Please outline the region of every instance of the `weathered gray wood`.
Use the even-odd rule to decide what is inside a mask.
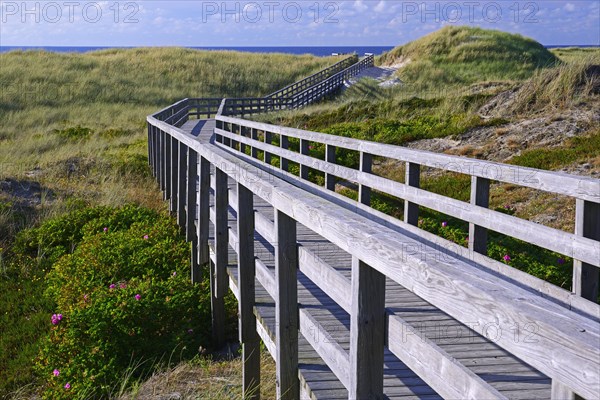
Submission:
[[[336,164],[336,146],[328,144],[326,146],[325,161],[332,164]],[[327,173],[326,171],[325,178],[325,186],[328,190],[335,191],[336,180],[336,176],[332,173]]]
[[[352,268],[350,328],[350,379],[348,388],[349,398],[364,399],[383,399],[383,362],[385,335],[385,275],[373,269],[361,261],[356,257],[352,258]]]
[[[364,173],[372,173],[372,160],[373,158],[371,154],[363,152],[360,152],[360,162],[359,169]],[[371,195],[371,188],[360,182],[359,187],[358,201],[363,204],[370,205]]]
[[[210,163],[206,158],[200,157],[199,164],[198,205],[198,209],[197,213],[198,217],[197,230],[198,252],[198,261],[200,265],[206,265],[209,261],[209,251],[208,247],[209,231],[209,208],[210,204],[209,200],[210,190]],[[198,271],[198,277],[200,276]]]
[[[566,386],[553,379],[551,389],[551,400],[575,400],[579,397]]]
[[[282,135],[281,137],[280,135],[280,147],[286,151],[289,147],[289,140],[287,136]],[[287,171],[289,170],[289,164],[287,159],[282,157],[280,157],[280,166],[282,170]]]
[[[198,161],[197,152],[190,148],[188,148],[187,167],[186,212],[186,240],[192,242],[196,240],[196,228],[194,223],[197,215],[196,205],[198,192],[197,193],[198,171],[197,167],[198,165]]]
[[[238,183],[237,188],[237,223],[238,255],[238,274],[239,300],[238,304],[239,324],[239,338],[242,345],[243,369],[243,388],[244,398],[253,399],[260,399],[260,343],[256,328],[256,319],[253,312],[255,299],[255,276],[254,235],[254,218],[253,193]]]
[[[371,174],[366,174],[356,170],[309,157],[289,151],[281,150],[273,146],[269,147],[285,154],[286,158],[301,163],[307,164],[316,169],[329,172],[339,177],[361,184],[367,184],[375,189],[426,207],[484,227],[531,243],[544,248],[579,259],[594,265],[600,265],[600,245],[595,241],[506,214],[484,208],[420,189]],[[225,131],[216,130],[224,135],[230,135]],[[256,144],[267,148],[265,144]],[[270,173],[277,174],[276,170]]]
[[[253,128],[248,128],[245,126],[241,125],[240,127],[239,125],[239,132],[240,136],[246,137],[250,137],[250,135],[248,135],[248,131]],[[240,151],[245,154],[246,152],[246,144],[242,143],[240,143],[239,146],[239,151]]]
[[[164,133],[165,144],[165,148],[163,161],[164,165],[163,190],[163,200],[170,200],[171,190],[170,178],[171,174],[171,148],[172,136],[166,133]]]
[[[256,129],[252,128],[250,128],[250,135],[253,141],[254,140],[258,140],[258,133]],[[258,158],[258,150],[256,147],[252,146],[251,149],[251,157],[256,158]]]
[[[215,247],[216,259],[214,271],[214,275],[210,278],[214,280],[214,287],[213,300],[216,306],[213,310],[213,320],[215,324],[213,327],[213,336],[217,332],[219,336],[214,338],[218,343],[222,343],[224,331],[224,300],[228,287],[227,267],[228,263],[228,235],[229,231],[228,224],[228,192],[227,183],[228,177],[226,173],[219,168],[215,168],[216,189],[215,190],[215,208],[216,214],[215,233]]]
[[[299,398],[299,385],[297,372],[298,368],[298,325],[299,321],[297,299],[297,280],[298,258],[296,239],[296,221],[280,211],[275,212],[275,228],[277,239],[275,246],[276,257],[275,262],[275,271],[278,290],[276,302],[276,334],[277,348],[276,353],[277,398],[283,400],[295,400]]]
[[[217,290],[216,286],[217,282],[213,278],[216,274],[216,262],[209,262],[210,268],[210,285],[211,297],[211,317],[212,343],[216,348],[220,348],[224,344],[225,326],[225,310],[223,297],[216,297]]]
[[[153,141],[152,126],[151,124],[147,124],[147,136],[148,156],[148,165],[153,168]]]
[[[299,309],[299,317],[300,329],[304,337],[325,362],[342,383],[345,387],[351,385],[350,366],[350,362],[348,354],[334,339],[328,339],[329,335],[328,331],[305,309]],[[350,397],[353,398],[368,398],[366,397]],[[380,381],[383,382],[383,374]],[[381,366],[383,369],[383,358]]]
[[[471,178],[471,199],[470,197],[471,204],[482,207],[489,208],[489,197],[490,179],[473,176]],[[468,242],[469,250],[482,254],[487,254],[487,229],[471,222],[469,224],[469,238]]]
[[[179,141],[175,138],[171,136],[171,151],[169,159],[170,164],[170,176],[168,177],[170,186],[169,211],[172,213],[176,213],[177,209],[178,182],[178,165]]]
[[[420,187],[420,166],[421,165],[409,162],[406,163],[405,180],[405,184],[414,187]],[[417,226],[418,224],[419,207],[418,203],[408,202],[410,201],[405,201],[404,206],[404,222],[412,225]]]
[[[449,155],[397,146],[378,143],[286,127],[245,120],[224,116],[217,116],[219,120],[242,123],[248,126],[262,130],[319,143],[328,144],[352,150],[367,152],[373,155],[414,163],[426,166],[490,179],[546,191],[580,198],[591,202],[600,203],[600,181],[594,178],[577,176],[559,172],[542,170],[481,160]]]
[[[600,269],[594,266],[576,259],[573,266],[573,290],[576,294],[594,302],[598,300],[600,277]],[[576,210],[575,235],[592,239],[600,242],[600,204],[578,199],[576,201]]]
[[[500,393],[426,337],[407,322],[398,316],[394,315],[388,315],[388,331],[387,344],[390,350],[412,370],[416,373],[435,390],[446,399],[503,399],[507,398]]]
[[[235,177],[250,185],[255,182],[251,189],[283,210],[294,216],[299,222],[307,224],[320,233],[327,233],[327,238],[346,250],[359,256],[363,250],[354,248],[350,243],[364,243],[365,248],[371,249],[371,253],[363,255],[370,263],[396,280],[402,280],[418,293],[441,304],[434,292],[429,292],[423,282],[435,282],[445,298],[443,306],[453,313],[467,316],[478,315],[479,321],[484,321],[486,317],[494,315],[493,320],[509,320],[514,316],[521,324],[531,318],[537,322],[541,322],[544,335],[539,338],[540,342],[526,345],[514,344],[512,350],[529,362],[534,362],[562,380],[571,381],[568,385],[576,387],[583,393],[594,393],[593,379],[594,374],[586,357],[588,353],[593,356],[598,351],[586,344],[585,335],[598,329],[583,319],[579,320],[567,311],[547,301],[541,301],[527,292],[505,283],[499,286],[510,289],[510,295],[495,291],[493,283],[496,278],[480,271],[474,272],[468,263],[459,262],[451,268],[421,256],[420,252],[408,254],[401,260],[403,254],[393,251],[404,242],[393,239],[397,233],[378,226],[376,232],[370,223],[362,224],[334,206],[315,197],[302,198],[308,194],[294,188],[280,186],[280,181],[266,182],[255,179],[259,176],[248,166],[244,166],[245,173]],[[218,165],[229,159],[230,167],[242,168],[233,157],[211,147],[204,152]],[[558,353],[571,354],[578,359],[578,370],[574,372]],[[477,308],[472,305],[477,298],[483,298],[486,304],[498,304],[493,313],[485,308]],[[569,333],[565,326],[585,326],[586,332]],[[550,343],[554,355],[549,355],[544,348],[543,342]],[[581,379],[581,370],[590,371],[589,378]],[[499,340],[503,348],[510,345],[504,341]],[[436,266],[432,269],[422,270],[426,265]],[[510,303],[515,299],[519,299],[517,306]],[[562,339],[557,340],[560,335],[571,335]],[[550,316],[557,321],[550,325]],[[460,310],[453,302],[458,304],[466,310]],[[374,255],[372,249],[379,249]],[[545,312],[548,318],[542,318]],[[545,361],[550,357],[552,362]],[[404,263],[411,268],[406,269]]]
[[[272,133],[268,131],[264,131],[264,140],[265,144],[269,145],[272,143],[272,139],[273,137]],[[271,153],[266,151],[264,151],[263,158],[264,158],[264,162],[268,164],[271,164]]]
[[[178,162],[177,205],[177,218],[178,224],[185,233],[187,231],[186,222],[186,214],[187,186],[187,169],[188,148],[185,144],[180,142],[178,152]]]
[[[300,141],[300,153],[304,155],[308,155],[310,154],[309,141],[302,139]],[[309,167],[301,163],[300,168],[300,178],[303,179],[307,180],[309,177]]]

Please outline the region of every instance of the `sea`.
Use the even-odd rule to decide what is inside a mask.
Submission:
[[[360,55],[367,53],[371,53],[377,55],[381,54],[394,48],[394,46],[338,46],[318,47],[314,46],[298,47],[197,47],[193,47],[187,46],[187,48],[202,50],[226,50],[256,53],[283,53],[299,55],[304,54],[311,54],[317,56],[329,56],[333,54],[349,54],[356,53]],[[116,48],[114,46],[98,47],[64,47],[42,46],[0,46],[0,53],[16,50],[43,50],[52,52],[69,53],[82,53],[99,50]],[[120,48],[136,48],[134,47],[117,47]]]
[[[311,54],[317,56],[329,56],[333,54],[350,54],[355,53],[361,55],[368,53],[379,55],[394,48],[396,46],[297,46],[249,47],[201,47],[185,46],[186,48],[202,50],[225,50],[258,53],[283,53],[299,55],[304,54]],[[24,51],[31,50],[43,50],[52,52],[67,53],[84,53],[99,50],[118,48],[135,48],[134,46],[130,47],[100,46],[89,47],[81,46],[66,47],[52,46],[0,46],[0,53],[16,50],[20,50]],[[600,47],[597,45],[547,45],[546,48],[555,48],[578,47],[589,48]]]

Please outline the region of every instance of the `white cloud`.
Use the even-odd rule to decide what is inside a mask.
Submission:
[[[382,0],[374,7],[374,11],[378,13],[383,12],[386,10],[386,4],[385,0]]]
[[[571,3],[567,3],[566,5],[565,3],[564,9],[569,12],[571,12],[575,11],[575,5]]]
[[[355,0],[354,4],[353,5],[354,9],[358,11],[359,12],[363,12],[367,10],[368,10],[368,6],[361,0]]]

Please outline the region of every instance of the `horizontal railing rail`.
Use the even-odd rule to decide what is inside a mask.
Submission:
[[[560,174],[561,184],[557,184],[555,173],[524,168],[515,172],[512,166],[388,146],[217,115],[215,133],[196,139],[168,121],[184,124],[191,113],[181,113],[190,104],[180,102],[147,118],[151,169],[192,245],[192,277],[198,280],[200,267],[212,260],[213,324],[223,323],[219,305],[227,289],[228,248],[237,252],[237,272],[228,279],[240,306],[240,334],[244,355],[244,390],[256,388],[260,379],[257,375],[258,332],[277,362],[278,398],[299,399],[297,333],[302,333],[354,398],[382,394],[384,345],[441,395],[450,398],[504,398],[500,393],[418,332],[409,323],[384,307],[386,276],[463,323],[491,324],[508,333],[527,326],[536,326],[532,341],[513,340],[512,334],[499,337],[495,343],[553,379],[553,396],[565,387],[591,399],[600,391],[599,306],[582,298],[570,298],[567,306],[557,299],[565,299],[562,289],[542,287],[537,280],[521,280],[526,274],[494,270],[495,263],[471,245],[473,259],[449,250],[442,259],[430,255],[441,250],[433,245],[432,235],[369,208],[369,190],[376,189],[402,198],[418,206],[407,212],[407,221],[413,220],[420,204],[433,207],[439,202],[452,204],[455,215],[482,229],[491,226],[485,219],[493,218],[503,230],[521,235],[520,227],[510,231],[507,226],[525,223],[530,232],[528,241],[556,246],[538,238],[549,233],[511,216],[496,216],[484,206],[484,179],[500,181],[571,196],[577,198],[580,235],[552,231],[552,238],[586,267],[598,267],[597,238],[585,238],[600,199],[599,180]],[[315,331],[326,334],[326,330],[308,311],[297,306],[296,268],[305,274],[350,315],[350,351],[345,350],[335,341],[311,341]],[[427,165],[455,172],[468,165],[476,195],[471,203],[459,204],[418,188],[418,165]],[[297,244],[296,224],[306,226],[352,257],[352,280],[348,280],[315,253]],[[255,277],[276,302],[275,340],[257,323],[253,314]],[[372,156],[390,157],[409,163],[407,185],[371,174]],[[326,186],[333,190],[336,176],[359,185],[359,203],[307,181],[308,167],[326,172]],[[275,275],[253,252],[253,234],[255,230],[274,247]],[[336,164],[336,148],[344,148],[360,152],[361,167],[357,170]],[[253,200],[257,195],[275,209],[275,221],[254,209]],[[310,146],[317,143],[327,146],[325,161],[311,155]],[[235,209],[237,229],[228,229],[228,207]],[[291,161],[300,164],[300,177],[286,172]],[[216,232],[214,244],[209,245],[208,231],[211,220]],[[290,150],[288,139],[300,140],[300,152]],[[279,158],[278,169],[263,160]],[[482,240],[482,231],[475,230],[476,243]],[[211,186],[214,194],[214,207],[209,200]],[[481,221],[471,216],[481,212]]]
[[[217,119],[216,140],[229,148],[258,159],[258,151],[262,152],[262,163],[270,164],[274,156],[279,157],[279,168],[286,171],[290,162],[298,163],[299,167],[299,177],[306,180],[310,169],[325,172],[325,187],[334,191],[337,178],[357,184],[359,202],[369,205],[371,189],[394,196],[405,201],[404,222],[414,225],[418,224],[419,207],[426,207],[465,221],[469,223],[469,247],[471,251],[487,255],[488,241],[487,229],[492,230],[570,257],[574,258],[573,292],[595,301],[598,296],[598,277],[597,268],[600,264],[600,239],[583,231],[593,231],[600,221],[600,180],[596,179],[423,151],[272,125],[219,115]],[[576,198],[577,216],[577,232],[571,233],[552,228],[489,209],[489,188],[492,181],[504,182]],[[426,166],[448,171],[458,172],[471,176],[471,202],[465,202],[424,190],[419,188],[420,166]],[[406,178],[404,184],[372,173],[372,161],[375,156],[406,162]],[[335,155],[339,148],[356,151],[361,162],[357,169],[339,165]],[[325,159],[316,158],[309,148],[314,145],[324,146],[326,150]],[[289,148],[290,137],[300,141],[295,151]],[[271,143],[277,137],[277,146]]]

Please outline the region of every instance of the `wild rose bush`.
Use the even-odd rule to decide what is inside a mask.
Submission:
[[[43,345],[36,363],[37,372],[47,381],[43,397],[48,399],[89,398],[109,397],[127,373],[135,377],[142,376],[171,357],[177,358],[196,355],[199,346],[207,346],[210,334],[210,297],[207,279],[202,284],[192,285],[189,276],[189,246],[181,236],[178,228],[169,217],[134,206],[127,206],[116,210],[103,208],[62,218],[64,225],[52,220],[51,225],[60,231],[53,233],[52,243],[61,248],[57,250],[47,245],[52,254],[63,252],[48,274],[46,295],[56,303],[54,314],[48,316],[48,324],[52,326],[49,336]],[[76,243],[73,253],[67,253],[64,243],[75,238]],[[46,227],[42,226],[37,233],[46,232]]]

